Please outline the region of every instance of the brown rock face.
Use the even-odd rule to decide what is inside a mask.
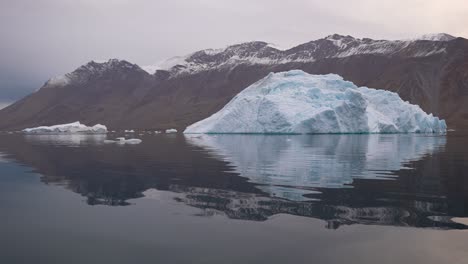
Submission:
[[[446,119],[449,128],[468,128],[468,40],[460,38],[445,41],[394,41],[358,39],[348,36],[333,35],[326,38],[306,43],[285,51],[278,50],[263,42],[253,42],[231,46],[221,51],[199,51],[185,58],[184,62],[166,70],[160,70],[153,74],[148,73],[138,66],[125,61],[111,60],[105,63],[91,62],[58,79],[52,79],[36,92],[0,111],[0,130],[15,130],[42,125],[49,125],[79,121],[89,125],[100,123],[111,129],[160,129],[175,128],[182,130],[187,126],[216,112],[241,90],[272,72],[300,69],[313,74],[336,73],[359,86],[365,86],[397,92],[403,99],[421,106],[425,111]]]

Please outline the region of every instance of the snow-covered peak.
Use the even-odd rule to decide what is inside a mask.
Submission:
[[[91,61],[84,65],[78,68],[77,70],[83,70],[88,71],[92,73],[100,73],[110,69],[121,68],[139,68],[139,66],[135,64],[133,64],[127,61],[118,59],[110,59],[106,61],[99,60],[95,60]]]
[[[227,48],[201,50],[184,56],[173,57],[167,60],[162,61],[152,65],[141,67],[150,74],[154,74],[158,70],[168,71],[174,74],[183,73],[194,73],[210,69],[232,65],[245,63],[254,64],[262,64],[269,63],[273,60],[277,60],[282,57],[276,54],[282,51],[272,47],[268,43],[261,41],[252,41],[228,46]]]
[[[64,87],[71,84],[79,84],[87,81],[92,78],[96,78],[101,76],[107,72],[119,71],[123,72],[129,70],[142,71],[142,69],[137,65],[124,60],[114,59],[110,59],[106,61],[101,61],[93,60],[79,67],[72,72],[49,79],[41,89],[48,88],[57,88]]]
[[[324,39],[331,42],[337,47],[340,49],[345,49],[351,44],[357,41],[358,40],[353,37],[348,35],[349,36],[345,36],[337,34],[333,34],[333,35],[328,36]]]
[[[347,35],[333,34],[334,35],[330,35],[324,38],[326,40],[328,40],[333,42],[337,41],[346,42],[350,42],[359,40],[349,35]]]
[[[432,34],[425,34],[418,37],[412,40],[419,40],[436,41],[450,41],[455,39],[457,38],[453,36],[445,33],[436,33]]]
[[[289,49],[282,49],[270,43],[259,41],[254,41],[232,45],[225,48],[217,49],[208,49],[195,52],[185,56],[175,57],[149,66],[141,67],[151,74],[153,74],[158,70],[168,71],[172,77],[182,74],[193,74],[204,71],[225,68],[231,68],[241,64],[260,65],[271,65],[295,62],[300,63],[305,63],[328,58],[340,58],[359,55],[372,54],[382,56],[391,56],[424,57],[446,52],[446,48],[445,43],[454,37],[447,34],[441,34],[425,35],[417,39],[430,40],[434,42],[421,45],[416,40],[375,40],[368,38],[357,38],[347,35],[333,34],[321,39],[308,42]]]

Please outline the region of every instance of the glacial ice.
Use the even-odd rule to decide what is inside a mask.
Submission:
[[[167,134],[172,133],[177,133],[178,132],[177,129],[174,129],[173,128],[165,130],[166,135]]]
[[[40,134],[61,133],[79,133],[96,134],[100,134],[107,133],[107,127],[103,125],[97,124],[93,126],[87,126],[77,121],[72,123],[67,124],[63,124],[51,126],[43,126],[32,128],[27,128],[21,131],[28,134]]]
[[[419,106],[403,101],[396,93],[364,87],[359,87],[335,74],[319,75],[312,75],[299,70],[294,70],[286,72],[271,73],[266,77],[243,90],[218,112],[207,118],[189,126],[183,133],[257,133],[266,134],[270,133],[289,134],[344,133],[445,133],[447,128],[445,121],[424,112]]]

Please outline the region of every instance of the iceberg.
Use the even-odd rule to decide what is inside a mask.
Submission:
[[[447,128],[445,121],[425,112],[418,106],[402,100],[397,94],[389,91],[357,86],[336,74],[318,75],[312,75],[299,70],[293,70],[288,72],[272,73],[243,90],[218,112],[207,118],[187,127],[184,133],[255,133],[266,134],[270,133],[289,134],[346,133],[445,133]]]
[[[27,134],[39,134],[62,133],[67,133],[71,134],[75,133],[98,134],[102,134],[107,133],[107,127],[103,125],[99,124],[90,127],[80,123],[81,122],[72,122],[74,123],[56,125],[52,126],[43,126],[32,128],[27,128],[21,131]]]
[[[165,130],[166,135],[167,134],[172,133],[177,133],[178,132],[177,129],[174,129],[173,128]]]

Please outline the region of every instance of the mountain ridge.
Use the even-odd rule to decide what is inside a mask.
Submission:
[[[200,58],[207,57],[212,59],[208,62],[213,62],[213,58],[221,57],[223,62],[247,62],[260,64],[294,62],[306,62],[324,58],[337,57],[344,57],[363,54],[381,54],[386,55],[399,52],[406,48],[410,47],[414,42],[423,41],[428,41],[431,45],[426,45],[426,52],[422,51],[412,54],[413,57],[426,56],[434,53],[443,52],[444,43],[456,39],[456,37],[444,33],[430,34],[423,35],[417,38],[406,40],[376,40],[368,38],[359,39],[348,35],[335,34],[319,39],[300,44],[285,50],[279,49],[267,42],[261,41],[254,41],[231,45],[225,48],[200,50],[185,56],[177,56],[161,62],[159,65],[141,66],[151,74],[158,70],[162,70],[169,71],[175,74],[182,72],[192,73],[209,68],[215,65],[199,65]]]

